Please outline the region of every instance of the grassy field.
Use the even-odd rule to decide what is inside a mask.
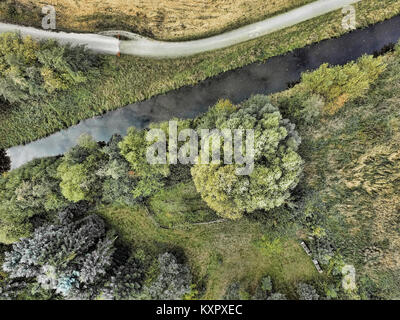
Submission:
[[[159,1],[149,0],[143,1],[121,0],[77,0],[73,1],[67,0],[51,0],[44,2],[40,0],[6,0],[0,2],[1,7],[0,20],[21,24],[40,27],[42,18],[41,9],[45,5],[53,5],[57,12],[57,29],[66,30],[93,32],[113,29],[131,31],[152,37],[157,39],[172,40],[203,37],[239,27],[303,5],[314,0],[277,0],[273,1],[253,0],[163,0]]]
[[[220,219],[207,205],[199,196],[197,192],[194,184],[191,179],[186,182],[182,182],[170,187],[165,188],[159,193],[152,196],[149,201],[149,208],[155,216],[155,220],[162,226],[169,227],[186,226],[184,225],[195,223],[203,223]],[[179,197],[175,197],[178,193]]]
[[[347,263],[352,263],[356,266],[358,278],[366,274],[377,282],[387,298],[400,298],[400,240],[399,232],[400,184],[400,113],[400,47],[396,54],[390,54],[385,57],[388,67],[373,88],[362,98],[346,104],[335,116],[325,118],[314,126],[301,126],[300,131],[303,141],[301,149],[302,156],[305,161],[305,178],[301,186],[311,209],[327,219],[325,227],[335,240],[339,250]]]
[[[38,105],[32,105],[28,108],[4,105],[0,106],[0,148],[7,148],[11,146],[29,142],[75,124],[81,120],[92,117],[137,101],[144,100],[156,95],[187,85],[193,85],[205,79],[229,70],[241,67],[250,63],[264,61],[269,58],[324,39],[339,36],[346,32],[341,26],[342,16],[341,12],[334,12],[258,39],[225,49],[192,57],[173,60],[153,60],[127,56],[121,58],[109,57],[100,77],[67,93],[57,95],[52,99]],[[357,26],[361,28],[366,26],[391,17],[400,13],[400,0],[364,0],[356,5],[357,11]]]
[[[135,208],[109,206],[101,208],[98,212],[107,221],[109,225],[116,229],[122,243],[129,246],[142,249],[153,254],[158,254],[166,250],[183,252],[188,259],[198,288],[206,288],[200,297],[204,299],[219,299],[223,297],[226,289],[233,281],[238,281],[243,289],[252,295],[263,276],[270,275],[274,282],[276,290],[284,293],[295,298],[295,284],[299,281],[309,281],[320,277],[309,258],[293,236],[288,236],[276,238],[273,246],[261,247],[258,243],[264,235],[271,232],[260,223],[244,219],[239,222],[226,222],[209,225],[192,226],[184,230],[168,230],[157,227],[149,217],[148,212],[144,207],[139,206]]]

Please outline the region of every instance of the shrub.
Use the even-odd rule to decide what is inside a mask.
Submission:
[[[351,62],[343,66],[335,66],[331,67],[327,64],[323,64],[316,70],[312,72],[307,72],[302,75],[301,84],[300,86],[305,92],[322,96],[325,100],[324,113],[331,115],[336,113],[347,101],[363,96],[370,87],[372,83],[376,81],[381,73],[386,69],[386,65],[383,61],[383,57],[363,56],[355,62]]]
[[[251,213],[258,209],[268,210],[281,205],[289,198],[291,190],[297,185],[302,168],[302,161],[297,152],[298,147],[300,143],[300,139],[292,124],[287,120],[283,119],[278,109],[270,104],[267,97],[258,95],[253,97],[243,104],[239,110],[230,114],[227,120],[221,121],[216,128],[239,129],[253,129],[255,133],[254,169],[250,175],[237,175],[235,170],[241,167],[237,164],[225,165],[221,163],[201,164],[201,162],[193,166],[191,171],[196,188],[208,205],[223,218],[238,219],[246,212]]]
[[[272,280],[270,276],[264,276],[261,280],[255,291],[255,292],[251,299],[254,300],[263,300],[267,299],[268,295],[272,293],[273,287],[273,285]]]
[[[261,281],[261,289],[266,292],[270,292],[271,291],[273,287],[272,286],[272,281],[270,277],[271,276],[265,276],[267,277],[263,277]]]
[[[395,45],[394,49],[395,55],[398,57],[400,54],[400,41]]]
[[[86,82],[88,78],[88,71],[93,73],[94,67],[99,65],[100,61],[98,57],[89,53],[82,47],[59,46],[55,41],[49,41],[41,43],[35,41],[29,37],[22,37],[18,34],[14,33],[5,33],[0,36],[0,95],[7,101],[12,104],[17,104],[41,100],[49,96],[54,92],[67,90],[73,86],[80,83]]]
[[[266,299],[269,300],[287,300],[286,296],[283,294],[276,292],[278,293],[273,293]]]
[[[182,298],[183,296],[191,291],[191,283],[192,277],[189,268],[185,265],[177,263],[177,260],[173,254],[167,252],[159,256],[158,260],[159,266],[159,274],[155,281],[152,282],[151,285],[147,287],[145,291],[150,298],[157,300],[177,300]]]
[[[241,299],[240,288],[240,283],[236,281],[232,283],[227,287],[227,288],[223,298],[225,300],[239,300]]]
[[[313,286],[303,283],[299,283],[297,288],[297,292],[300,300],[319,300],[319,296],[317,292],[314,288]]]
[[[321,96],[314,94],[302,101],[301,117],[306,124],[313,124],[318,118],[319,120],[321,113],[322,115],[324,104],[325,106],[324,100]]]

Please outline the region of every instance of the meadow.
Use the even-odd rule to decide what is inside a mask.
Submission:
[[[250,298],[255,292],[262,278],[267,275],[271,277],[274,283],[276,291],[283,292],[290,298],[296,298],[296,283],[317,281],[324,278],[318,274],[311,260],[302,249],[294,233],[286,230],[286,235],[272,236],[274,229],[254,220],[245,219],[239,222],[229,221],[207,225],[194,225],[181,229],[165,229],[157,227],[149,216],[148,210],[143,206],[132,208],[116,206],[101,207],[97,213],[107,221],[117,232],[123,244],[135,249],[140,248],[153,254],[157,254],[163,251],[181,252],[187,259],[195,278],[196,288],[200,293],[197,298],[206,299],[222,299],[229,285],[235,282],[239,282],[243,293],[243,298]],[[266,235],[270,236],[272,240],[262,247],[256,244]]]
[[[367,93],[356,99],[346,103],[332,116],[325,115],[314,122],[300,125],[299,130],[303,140],[300,153],[305,161],[304,178],[299,191],[302,196],[303,207],[309,216],[319,216],[318,220],[322,229],[317,232],[332,240],[347,263],[355,264],[359,281],[365,276],[372,278],[388,299],[395,299],[400,296],[399,285],[400,260],[398,227],[399,189],[399,137],[400,119],[398,111],[400,104],[400,57],[398,48],[395,53],[389,53],[384,58],[387,68]],[[276,103],[292,99],[298,89],[294,88],[275,95],[271,98]],[[287,105],[285,102],[281,107],[284,114]],[[294,114],[285,113],[291,118],[297,118]]]

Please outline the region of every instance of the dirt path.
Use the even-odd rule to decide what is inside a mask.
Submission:
[[[362,0],[320,0],[290,11],[238,29],[208,38],[190,41],[174,42],[157,41],[131,33],[122,31],[113,31],[102,34],[104,35],[57,32],[46,31],[28,27],[0,23],[0,33],[10,31],[18,31],[25,35],[30,35],[37,39],[55,39],[63,44],[68,43],[75,45],[86,45],[88,49],[99,53],[112,54],[124,54],[154,58],[176,58],[224,48],[272,33],[297,24],[321,15],[328,13],[358,2]],[[132,40],[118,40],[108,35],[122,34]]]

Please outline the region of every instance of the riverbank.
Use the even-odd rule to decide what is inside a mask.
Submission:
[[[340,10],[266,36],[233,47],[188,58],[155,61],[150,59],[131,57],[108,57],[100,76],[68,93],[58,95],[46,102],[25,108],[18,106],[2,106],[0,114],[0,148],[7,148],[39,139],[60,130],[76,124],[83,119],[87,119],[138,101],[142,101],[181,87],[190,86],[230,70],[236,69],[255,62],[263,62],[268,59],[322,40],[337,37],[346,33],[341,24],[343,15]],[[381,1],[371,0],[364,0],[355,5],[357,12],[357,27],[361,28],[400,14],[400,1],[388,0]]]

